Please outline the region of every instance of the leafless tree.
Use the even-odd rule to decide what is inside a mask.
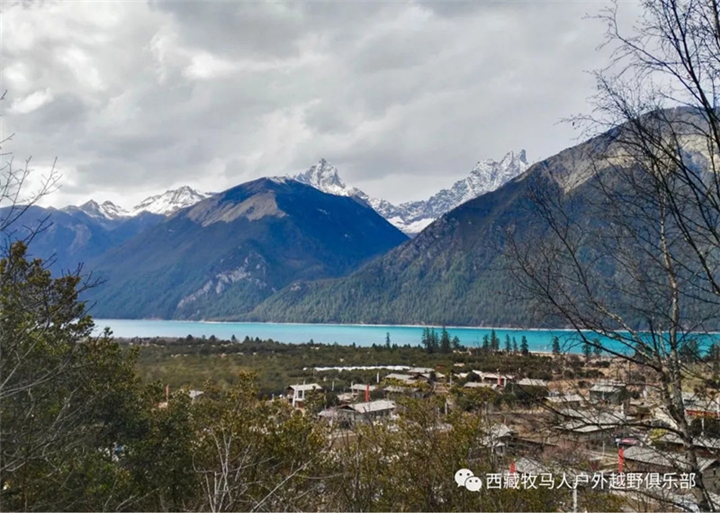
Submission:
[[[607,26],[606,45],[613,50],[610,66],[596,72],[597,86],[593,114],[576,118],[593,138],[536,170],[528,180],[529,201],[536,225],[527,230],[543,236],[530,238],[510,231],[508,241],[511,270],[527,299],[553,322],[573,329],[576,341],[622,359],[641,370],[647,390],[658,402],[670,421],[665,427],[682,443],[683,455],[676,460],[678,470],[697,473],[696,501],[703,510],[717,507],[700,472],[700,449],[687,412],[691,389],[715,390],[717,373],[704,354],[720,322],[720,114],[716,105],[720,82],[720,7],[715,0],[643,0],[643,13],[630,36],[620,30],[617,5],[598,16]],[[655,424],[622,419],[617,426],[649,430]]]
[[[30,166],[31,159],[29,156],[19,167],[15,162],[13,153],[5,150],[6,146],[13,141],[14,133],[0,139],[0,234],[4,235],[4,244],[15,231],[15,227],[25,212],[43,198],[57,190],[60,179],[60,175],[56,168],[56,158],[48,172],[37,179],[34,188],[29,188],[30,178],[34,171]],[[24,238],[28,242],[39,231],[44,227],[46,219],[37,225],[24,227],[27,234]],[[4,100],[7,92],[3,92],[0,97],[0,101]]]

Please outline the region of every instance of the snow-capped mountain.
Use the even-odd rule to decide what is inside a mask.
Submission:
[[[451,188],[442,190],[426,200],[407,202],[395,205],[385,200],[368,196],[365,192],[345,184],[335,167],[324,159],[300,174],[288,177],[330,194],[342,196],[352,196],[365,202],[400,230],[411,236],[417,234],[443,214],[469,200],[496,189],[508,181],[524,172],[529,167],[525,151],[509,152],[501,161],[485,160],[478,162],[467,178],[457,181]],[[191,206],[213,195],[213,193],[203,193],[188,186],[185,186],[146,198],[129,211],[109,201],[99,204],[92,200],[78,207],[65,207],[65,212],[81,211],[92,217],[112,220],[136,216],[142,212],[146,212],[168,216],[183,208]]]
[[[335,195],[344,196],[353,196],[362,200],[387,219],[400,214],[398,209],[388,201],[377,198],[372,198],[362,191],[354,187],[348,187],[339,175],[337,168],[322,158],[318,163],[312,166],[307,171],[288,177],[300,182],[314,187],[324,192]]]
[[[472,170],[467,178],[455,182],[451,188],[442,190],[426,200],[403,203],[398,206],[399,216],[387,219],[396,226],[407,233],[417,233],[447,212],[464,203],[479,196],[495,190],[528,169],[530,165],[527,161],[525,149],[517,153],[510,151],[499,161],[488,159],[479,161]]]
[[[69,213],[82,212],[91,217],[98,219],[117,220],[123,218],[134,217],[144,212],[168,216],[180,209],[191,206],[208,197],[214,193],[206,193],[198,191],[188,186],[183,186],[177,189],[168,190],[163,193],[146,198],[130,210],[125,209],[110,201],[106,201],[100,204],[93,199],[79,206],[68,206],[59,210]]]
[[[451,188],[442,190],[426,200],[406,202],[396,206],[385,200],[370,197],[362,191],[354,187],[348,187],[340,177],[336,168],[323,159],[306,171],[292,177],[297,180],[330,194],[346,196],[354,196],[366,202],[388,221],[407,234],[412,236],[418,233],[442,215],[463,203],[498,188],[510,180],[523,173],[531,165],[527,162],[525,149],[517,153],[509,152],[499,161],[488,159],[478,162],[467,178],[457,181]]]
[[[113,220],[126,217],[130,215],[126,210],[110,201],[106,201],[100,204],[93,200],[91,200],[79,206],[69,206],[60,210],[69,213],[80,211],[91,217],[95,218],[108,219]]]
[[[358,189],[348,187],[340,177],[336,168],[324,159],[321,159],[318,163],[312,166],[307,171],[290,177],[302,183],[313,186],[317,189],[330,194],[341,196],[364,196],[365,194]]]
[[[213,195],[212,193],[204,193],[196,190],[188,186],[183,186],[177,189],[168,190],[161,194],[146,198],[133,208],[130,215],[136,215],[142,212],[148,212],[168,216],[180,209],[191,206]]]

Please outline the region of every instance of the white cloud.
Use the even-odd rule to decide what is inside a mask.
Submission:
[[[44,90],[34,92],[22,98],[17,99],[13,101],[9,111],[12,114],[28,114],[36,110],[52,101],[53,96],[49,88]]]
[[[595,51],[604,27],[583,17],[601,8],[604,3],[521,2],[165,2],[154,0],[150,2],[47,2],[9,7],[4,13],[3,81],[8,89],[9,112],[0,119],[4,131],[18,133],[11,148],[20,158],[31,154],[39,164],[58,156],[60,169],[72,170],[57,204],[71,199],[138,198],[183,183],[217,191],[259,176],[298,172],[323,157],[337,165],[347,182],[393,201],[417,199],[466,175],[479,158],[501,158],[508,150],[526,148],[532,158],[544,158],[574,143],[572,128],[556,123],[561,118],[587,110],[586,98],[592,93],[593,81],[584,71],[602,65],[607,57]]]
[[[199,79],[211,79],[226,76],[232,73],[237,68],[234,64],[226,60],[216,57],[209,53],[205,52],[201,52],[192,56],[190,64],[184,69],[184,75],[190,78]]]

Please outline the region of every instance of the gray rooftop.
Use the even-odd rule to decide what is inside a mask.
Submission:
[[[359,413],[367,413],[390,410],[394,410],[396,406],[394,401],[386,400],[377,400],[374,401],[352,404],[348,406],[350,408],[354,410]]]
[[[310,383],[312,384],[301,384],[291,385],[287,388],[289,388],[296,391],[306,391],[322,389],[322,387],[315,383]]]
[[[631,461],[636,461],[646,464],[653,465],[681,470],[688,470],[689,466],[684,453],[671,453],[645,446],[632,446],[623,450],[624,459]],[[718,461],[717,459],[702,458],[698,458],[699,470],[702,472]]]
[[[364,392],[366,391],[368,386],[369,386],[369,390],[372,391],[376,390],[376,386],[363,384],[355,384],[351,386],[351,390],[353,391],[357,391]]]
[[[385,379],[392,379],[405,382],[412,382],[414,379],[414,377],[410,375],[406,374],[395,373],[391,373],[387,375],[386,374]]]
[[[546,388],[548,386],[548,382],[544,380],[538,379],[533,379],[525,378],[517,382],[517,385],[521,386]]]

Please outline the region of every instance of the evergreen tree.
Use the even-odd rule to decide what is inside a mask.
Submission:
[[[552,340],[552,353],[555,355],[559,355],[561,352],[560,342],[559,337],[555,336]]]
[[[454,336],[452,340],[452,349],[457,351],[462,350],[462,346],[458,337],[456,336]]]
[[[490,350],[490,340],[488,335],[487,334],[483,336],[483,342],[482,347],[483,351],[487,351],[486,352]]]
[[[511,340],[509,334],[506,334],[505,341],[505,351],[506,353],[510,353],[512,349],[511,342]]]
[[[431,336],[432,352],[434,353],[438,353],[440,349],[440,344],[439,337],[437,333],[434,329],[431,329]]]
[[[518,351],[518,346],[517,342],[516,337],[513,336],[512,339],[512,349],[514,353],[517,353]]]
[[[527,356],[529,353],[529,349],[528,342],[526,336],[523,335],[521,339],[520,349],[521,353],[523,356]]]
[[[389,332],[386,332],[386,336],[385,343],[386,348],[389,349],[391,348],[391,343],[390,336]]]
[[[448,354],[452,352],[451,341],[449,334],[444,326],[442,329],[439,345],[439,352],[443,354]]]
[[[589,360],[592,354],[592,347],[588,341],[584,341],[583,344],[582,350],[586,360]]]
[[[494,351],[498,351],[499,349],[499,339],[494,329],[491,330],[490,341],[490,345],[492,350]]]
[[[422,346],[429,355],[432,351],[432,345],[429,328],[425,327],[423,330],[421,342]]]

